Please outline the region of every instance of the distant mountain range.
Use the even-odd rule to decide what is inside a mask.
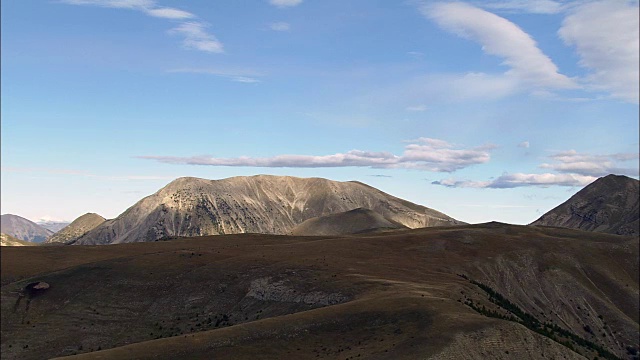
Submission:
[[[44,241],[53,234],[53,232],[31,221],[19,216],[11,214],[5,214],[0,216],[0,232],[14,237],[20,240],[39,243]]]
[[[609,175],[598,179],[581,190],[565,202],[545,214],[530,225],[562,227],[621,235],[640,235],[640,221],[639,202],[640,194],[639,187],[640,181],[625,176]]]
[[[71,223],[67,221],[38,221],[35,223],[53,232],[54,233],[56,233]]]
[[[390,195],[360,182],[341,182],[318,178],[302,178],[282,176],[259,175],[215,180],[186,177],[175,180],[154,194],[144,198],[113,220],[108,220],[78,239],[74,244],[105,244],[152,241],[172,236],[194,236],[246,233],[287,234],[297,225],[309,219],[359,208],[366,208],[395,223],[411,228],[465,224],[440,212]]]

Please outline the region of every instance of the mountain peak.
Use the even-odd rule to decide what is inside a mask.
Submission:
[[[639,205],[640,189],[640,181],[623,175],[615,175],[611,174],[600,178],[588,185],[562,204],[548,212],[531,224],[534,225],[564,227],[592,231],[603,232],[622,235],[640,235]]]
[[[355,182],[341,182],[320,178],[304,178],[268,175],[262,175],[233,177],[219,180],[209,180],[191,177],[178,178],[155,193],[139,201],[115,219],[107,221],[77,240],[77,244],[98,244],[145,241],[152,241],[169,236],[193,236],[244,233],[288,234],[297,225],[308,219],[360,208],[370,209],[384,217],[410,228],[443,225],[456,225],[460,222],[440,212],[392,196],[367,185]]]

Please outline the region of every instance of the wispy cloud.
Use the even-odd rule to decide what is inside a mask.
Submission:
[[[615,174],[631,176],[638,176],[639,170],[637,166],[640,155],[637,153],[622,153],[599,155],[579,153],[574,150],[570,150],[551,155],[550,158],[556,162],[552,163],[542,163],[539,168],[549,169],[564,173],[570,173],[596,177],[605,176],[609,174]],[[626,167],[621,164],[627,162],[631,162],[637,167]]]
[[[529,141],[524,141],[520,143],[519,142],[518,147],[525,148],[529,148],[530,146],[530,145]]]
[[[427,106],[425,105],[415,105],[413,106],[408,106],[406,109],[406,111],[415,112],[423,112],[427,110]]]
[[[515,24],[504,18],[469,4],[457,2],[448,2],[424,5],[420,6],[420,11],[428,18],[434,21],[443,28],[461,37],[476,41],[481,45],[484,52],[504,59],[503,64],[511,68],[503,75],[528,86],[559,89],[577,87],[573,80],[558,72],[558,67],[537,46],[536,42],[525,32]]]
[[[396,169],[412,169],[439,172],[453,172],[473,165],[485,163],[490,160],[490,150],[494,148],[492,144],[466,149],[459,148],[443,140],[426,138],[421,138],[406,146],[402,155],[395,155],[389,152],[376,152],[356,150],[328,155],[281,155],[270,157],[254,157],[220,158],[209,156],[177,157],[173,156],[138,156],[137,158],[152,160],[170,164],[204,165],[211,166],[228,166],[282,168],[282,167],[297,168],[348,167],[362,167]]]
[[[593,72],[585,79],[592,89],[609,92],[614,97],[633,103],[639,103],[639,80],[640,76],[639,67],[639,30],[638,3],[626,1],[596,1],[583,4],[574,8],[565,19],[558,33],[566,44],[574,46],[581,59],[580,64]]]
[[[220,53],[224,52],[222,43],[217,40],[216,37],[206,31],[207,25],[201,22],[192,21],[183,23],[168,31],[172,34],[180,34],[184,36],[183,45],[187,48],[208,52],[216,53]]]
[[[228,79],[232,81],[244,83],[255,83],[262,82],[257,78],[263,75],[258,72],[252,70],[242,69],[233,69],[211,68],[178,68],[169,70],[166,72],[173,73],[184,73],[205,74],[224,78]]]
[[[183,44],[185,48],[214,53],[220,53],[224,52],[223,44],[212,34],[208,33],[206,29],[209,25],[199,20],[195,20],[197,16],[187,11],[175,8],[161,6],[154,0],[61,0],[62,3],[74,5],[82,5],[121,9],[126,9],[139,11],[149,16],[177,21],[190,20],[182,23],[168,32],[171,34],[178,34],[184,37]]]
[[[491,188],[500,189],[520,187],[531,186],[549,187],[550,186],[585,186],[596,180],[597,177],[574,174],[557,174],[549,173],[537,174],[516,173],[512,174],[504,174],[494,180],[486,181],[480,181],[458,180],[451,178],[432,182],[432,184],[450,187],[477,188]]]
[[[269,3],[274,6],[282,8],[290,7],[294,7],[301,4],[304,0],[269,0]]]
[[[555,14],[561,12],[565,6],[561,2],[550,0],[502,0],[498,1],[483,1],[475,2],[479,6],[499,11],[514,13],[552,14]]]
[[[289,31],[290,29],[290,24],[285,22],[277,22],[269,24],[269,28],[274,31],[281,31],[279,32]]]

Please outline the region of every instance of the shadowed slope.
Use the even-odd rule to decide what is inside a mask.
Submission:
[[[354,234],[364,232],[397,229],[402,229],[407,227],[387,219],[381,215],[371,210],[362,208],[352,210],[309,219],[294,227],[291,234],[301,236],[315,236],[338,235]]]
[[[638,345],[638,239],[566,229],[516,226],[491,224],[433,228],[333,237],[305,237],[243,234],[184,239],[169,241],[101,246],[5,248],[2,252],[2,359],[36,359],[90,352],[82,357],[96,359],[157,358],[170,359],[193,358],[250,359],[257,358],[345,358],[402,359],[431,358],[447,359],[470,358],[522,359],[580,358],[579,353],[590,359],[598,355],[593,345],[621,357]],[[17,302],[17,293],[33,282],[46,282],[51,287],[37,296]],[[564,330],[550,337],[532,329],[530,317]],[[487,294],[497,294],[510,302],[498,302]],[[581,346],[570,335],[588,342]]]

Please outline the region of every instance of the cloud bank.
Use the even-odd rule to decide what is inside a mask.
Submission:
[[[304,1],[302,0],[269,0],[269,3],[274,6],[281,8],[294,7],[302,3]]]
[[[354,167],[365,167],[383,169],[412,169],[439,172],[453,172],[473,165],[485,163],[490,160],[490,152],[495,146],[487,145],[466,149],[461,149],[443,140],[427,138],[419,138],[406,145],[402,155],[395,155],[389,152],[375,152],[356,150],[328,155],[281,155],[270,157],[252,157],[220,158],[209,156],[177,157],[171,156],[136,156],[142,159],[155,160],[163,163],[195,165],[243,167],[292,168]]]
[[[188,49],[192,49],[212,53],[220,53],[224,52],[223,44],[212,34],[208,33],[205,29],[209,26],[202,21],[196,20],[197,16],[189,12],[176,8],[159,6],[155,0],[61,0],[61,2],[73,5],[80,5],[95,6],[107,8],[126,9],[139,11],[149,16],[177,21],[189,20],[181,23],[176,27],[168,31],[171,34],[177,34],[183,36],[183,46]]]
[[[600,177],[612,174],[625,175],[633,177],[639,177],[639,169],[635,167],[625,167],[620,163],[631,162],[638,164],[639,154],[625,153],[602,155],[582,154],[572,150],[552,154],[548,157],[555,162],[540,164],[540,168],[553,170],[558,173],[544,173],[540,174],[524,173],[504,174],[490,181],[457,180],[450,178],[432,182],[432,184],[450,187],[475,188],[495,188],[499,189],[529,186],[539,186],[543,187],[554,186],[586,186]]]

